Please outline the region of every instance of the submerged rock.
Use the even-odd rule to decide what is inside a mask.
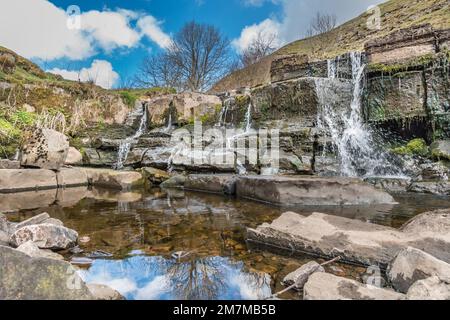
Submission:
[[[433,276],[437,276],[450,282],[450,264],[447,263],[436,258],[429,254],[417,249],[410,247],[401,251],[389,266],[387,274],[389,279],[396,290],[407,294],[409,288],[417,281],[426,279]]]
[[[418,281],[412,285],[407,294],[407,300],[450,300],[450,284],[448,281],[444,281],[438,277],[434,276],[423,280]]]
[[[363,284],[356,281],[332,275],[328,273],[319,272],[310,276],[304,288],[304,299],[307,300],[405,300],[405,295],[389,290]]]
[[[69,142],[67,137],[63,134],[51,129],[36,129],[26,140],[20,154],[20,162],[22,167],[30,167],[44,169],[59,170],[61,166],[65,163],[69,148]]]
[[[35,242],[39,248],[57,250],[67,249],[76,245],[78,234],[76,231],[64,227],[45,223],[43,224],[26,226],[19,229],[13,233],[10,239],[10,242],[15,248],[29,241]]]
[[[237,177],[234,175],[189,175],[186,179],[184,186],[186,190],[200,191],[213,193],[217,193],[229,195],[234,195],[236,191],[236,183]]]
[[[302,290],[308,279],[311,275],[317,272],[325,272],[325,269],[321,265],[314,261],[311,261],[301,267],[293,272],[287,275],[283,280],[283,284],[287,286],[291,286],[291,285],[295,284],[295,290]]]

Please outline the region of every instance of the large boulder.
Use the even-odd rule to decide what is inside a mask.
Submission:
[[[95,299],[86,285],[78,275],[76,270],[69,263],[53,259],[32,257],[22,252],[8,247],[0,246],[0,300],[91,300]]]
[[[448,281],[444,281],[438,277],[434,276],[423,280],[420,280],[413,284],[409,290],[408,289],[407,298],[409,300],[450,300],[450,284]]]
[[[65,163],[69,148],[69,140],[65,135],[54,130],[48,129],[36,129],[27,137],[20,153],[20,160],[21,166],[26,167],[55,170],[59,170],[61,166]]]
[[[78,233],[71,229],[53,224],[43,223],[44,224],[25,226],[15,231],[10,238],[10,244],[15,247],[18,247],[26,242],[31,241],[35,242],[39,248],[43,249],[62,250],[75,246],[78,238]]]
[[[307,300],[405,300],[405,295],[389,290],[380,288],[370,285],[366,285],[353,280],[335,276],[328,273],[317,272],[311,275],[304,287],[304,299]]]
[[[306,176],[283,177],[281,176],[240,176],[237,181],[237,195],[240,197],[286,206],[305,205],[362,205],[385,204],[392,204],[396,202],[389,194],[381,190],[376,189],[372,186],[358,179],[342,178],[322,178]]]
[[[191,175],[187,176],[184,186],[185,189],[189,190],[206,192],[213,193],[217,193],[231,195],[235,195],[236,185],[236,176],[232,175],[202,175]]]
[[[438,160],[450,160],[450,140],[439,140],[434,142],[431,146],[431,151],[434,158]]]
[[[83,157],[81,153],[75,148],[74,147],[70,147],[68,151],[68,153],[65,162],[66,165],[79,165],[83,163]]]
[[[437,276],[450,282],[450,264],[447,263],[436,258],[429,254],[417,249],[410,247],[401,251],[389,266],[387,274],[389,279],[396,290],[407,294],[409,288],[417,281],[429,278],[433,276]]]
[[[9,193],[26,191],[35,190],[40,190],[57,188],[58,184],[57,185],[56,173],[50,170],[42,169],[33,170],[31,169],[4,169],[0,171],[0,193]]]
[[[144,186],[144,180],[142,174],[138,172],[132,171],[118,171],[110,169],[85,168],[84,171],[87,175],[88,180],[90,185],[113,189],[126,191],[135,188]]]
[[[27,226],[41,224],[45,222],[46,220],[50,219],[50,217],[48,213],[44,212],[44,213],[39,214],[30,218],[15,225],[15,230],[17,230]]]

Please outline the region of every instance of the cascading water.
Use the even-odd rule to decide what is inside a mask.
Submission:
[[[251,103],[249,103],[247,112],[246,113],[245,118],[246,124],[245,131],[246,133],[250,132],[252,123],[251,122],[252,118],[251,111],[251,107],[252,109]]]
[[[172,115],[173,114],[169,113],[169,117],[168,122],[166,129],[166,132],[170,132],[170,131],[172,128]]]
[[[359,176],[370,177],[377,176],[404,177],[402,170],[397,166],[393,164],[388,154],[384,152],[375,139],[373,134],[369,127],[364,124],[361,112],[361,102],[363,89],[365,64],[364,65],[361,53],[351,53],[350,56],[352,67],[352,75],[353,91],[350,109],[336,110],[331,106],[328,100],[330,96],[328,91],[330,86],[324,86],[325,82],[335,78],[337,74],[337,68],[334,60],[328,63],[330,75],[328,79],[316,79],[316,88],[321,106],[321,111],[318,116],[318,126],[330,135],[333,145],[337,152],[340,162],[340,170],[342,175],[354,177]]]
[[[141,118],[139,126],[137,130],[134,135],[123,140],[121,142],[119,146],[118,153],[118,157],[116,165],[113,167],[116,169],[122,169],[127,158],[130,150],[133,143],[134,142],[145,133],[147,126],[147,110],[145,106],[144,106],[143,110],[143,114]]]

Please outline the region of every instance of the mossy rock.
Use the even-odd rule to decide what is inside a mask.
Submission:
[[[450,140],[440,140],[436,141],[431,145],[431,149],[432,157],[437,160],[450,160]]]
[[[392,149],[392,152],[396,154],[403,155],[408,155],[412,156],[414,155],[418,156],[427,157],[429,154],[429,149],[425,141],[425,140],[418,138],[419,139],[414,139],[410,141],[407,145],[399,147]]]

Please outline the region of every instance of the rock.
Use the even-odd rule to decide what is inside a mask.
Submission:
[[[450,160],[450,140],[439,140],[434,142],[431,146],[431,151],[434,158],[438,160]]]
[[[175,175],[170,178],[162,183],[160,186],[162,188],[179,188],[184,186],[186,180],[186,176],[182,175]]]
[[[73,187],[88,186],[88,177],[87,173],[83,170],[78,168],[63,168],[57,173],[56,178],[57,176],[58,187],[63,188],[69,187]]]
[[[52,259],[31,257],[24,253],[4,246],[0,246],[0,277],[0,300],[94,300],[93,296],[74,268],[69,263]]]
[[[405,300],[405,295],[386,289],[378,288],[374,286],[362,284],[356,281],[336,276],[326,273],[319,272],[311,275],[304,287],[304,299],[307,300]]]
[[[393,286],[397,290],[403,293],[407,293],[409,288],[417,281],[429,278],[433,276],[437,276],[445,280],[450,283],[450,264],[447,263],[436,258],[429,254],[417,249],[410,247],[401,251],[389,266],[387,275]]]
[[[6,52],[1,52],[0,55],[0,70],[7,74],[10,74],[14,73],[16,66],[16,62],[17,64],[16,58],[13,54]]]
[[[308,279],[313,273],[320,272],[325,272],[324,268],[321,265],[314,261],[311,261],[301,267],[293,272],[287,275],[283,280],[283,284],[286,286],[290,286],[295,284],[295,290],[302,290]]]
[[[339,256],[345,261],[369,266],[378,265],[383,269],[403,250],[410,246],[420,249],[448,263],[450,262],[450,253],[448,249],[450,245],[450,210],[445,210],[441,212],[437,211],[420,215],[415,218],[401,230],[341,217],[319,213],[314,213],[307,217],[291,212],[284,213],[270,224],[262,224],[256,229],[247,228],[247,241],[251,243],[279,248],[284,248],[290,252],[309,253],[329,258]]]
[[[314,169],[315,173],[319,176],[326,177],[332,177],[339,176],[340,168],[338,161],[335,157],[316,156],[314,159]]]
[[[0,192],[0,211],[6,212],[10,212],[22,210],[38,209],[44,207],[48,207],[54,203],[58,193],[58,189],[50,189],[52,190],[29,191],[25,192],[11,193],[6,193],[4,194]]]
[[[11,193],[34,190],[41,190],[57,188],[56,173],[50,170],[38,169],[39,170],[25,169],[4,169],[0,171],[0,193]]]
[[[4,214],[0,213],[0,231],[3,231],[8,232],[9,230],[9,224],[8,220]]]
[[[450,195],[450,181],[421,181],[419,182],[414,182],[408,187],[407,191],[417,193],[423,193],[439,195]]]
[[[439,277],[435,276],[422,280],[418,281],[412,285],[408,291],[407,296],[407,300],[450,300],[450,283],[442,280]]]
[[[120,293],[113,289],[105,285],[95,284],[87,284],[87,286],[89,290],[94,297],[95,299],[100,300],[125,300],[125,299]]]
[[[63,134],[51,129],[36,129],[25,141],[24,145],[20,153],[20,160],[21,166],[26,167],[55,170],[59,170],[61,166],[65,163],[69,148],[69,142],[67,137]]]
[[[6,232],[2,230],[0,230],[0,246],[8,246],[9,244],[9,234]]]
[[[26,226],[15,231],[10,238],[10,243],[15,247],[17,247],[28,241],[32,241],[36,243],[39,248],[44,249],[60,250],[67,249],[76,245],[78,234],[76,231],[64,227],[51,224],[47,224],[43,224]]]
[[[117,151],[113,150],[104,150],[89,148],[84,148],[83,162],[85,165],[105,167],[111,167],[117,163]]]
[[[19,223],[15,226],[15,230],[18,230],[26,226],[35,225],[37,225],[43,223],[50,218],[49,214],[45,212],[32,217],[26,220]]]
[[[82,155],[77,149],[73,147],[69,147],[69,148],[67,156],[65,163],[67,165],[78,165],[82,164],[83,160],[83,156]]]
[[[223,194],[230,195],[234,195],[236,190],[236,175],[202,175],[198,175],[188,175],[184,184],[184,188],[188,190],[198,191]]]
[[[64,226],[63,222],[61,220],[53,218],[50,218],[46,220],[45,219],[44,223],[49,224],[51,224],[57,226]]]
[[[20,163],[19,161],[15,161],[6,159],[0,159],[0,169],[20,169]]]
[[[64,260],[64,257],[61,255],[48,250],[43,250],[38,247],[33,241],[28,241],[18,246],[17,250],[35,258],[45,258],[59,260]]]
[[[145,178],[151,182],[152,184],[159,185],[170,178],[169,172],[158,169],[149,167],[144,167],[146,168],[142,168],[142,172]]]
[[[365,181],[373,185],[377,188],[385,190],[389,192],[405,192],[410,184],[410,180],[408,179],[396,178],[386,178],[373,177],[365,179]]]
[[[84,170],[87,175],[88,179],[90,185],[113,189],[126,191],[135,188],[144,186],[144,180],[142,174],[138,172],[132,171],[118,171],[110,169],[102,169],[86,168],[82,170]]]
[[[440,161],[442,162],[428,163],[427,163],[420,165],[421,170],[422,170],[421,174],[422,180],[426,181],[435,180],[443,181],[447,181],[450,174],[450,170],[448,166],[444,161]]]
[[[307,205],[361,205],[384,204],[392,204],[396,202],[390,195],[367,184],[358,179],[342,178],[321,178],[305,176],[286,177],[278,176],[241,176],[237,179],[236,188],[238,197],[247,198],[284,206]]]

